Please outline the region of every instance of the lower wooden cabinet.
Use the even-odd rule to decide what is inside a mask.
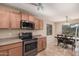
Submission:
[[[38,39],[38,52],[42,50],[42,40],[40,39]]]
[[[3,46],[0,47],[0,56],[22,56],[22,42],[18,42],[18,43],[11,44]]]
[[[15,47],[17,48],[10,49],[8,54],[10,55],[8,56],[22,56],[22,47]]]
[[[8,50],[3,50],[1,51],[0,52],[0,56],[8,56]]]
[[[38,38],[38,52],[39,52],[45,49],[46,47],[46,37],[41,37],[43,38]]]
[[[43,38],[42,39],[42,44],[44,50],[46,47],[46,37],[45,37]]]

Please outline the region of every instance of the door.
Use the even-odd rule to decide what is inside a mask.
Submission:
[[[27,13],[21,12],[21,20],[27,20],[28,22],[29,18],[29,14]]]
[[[10,27],[13,28],[20,28],[20,24],[21,16],[20,12],[10,12]]]
[[[20,46],[18,47],[16,47],[9,50],[9,56],[22,56],[22,47]]]
[[[39,22],[40,26],[39,24],[41,30],[42,28],[43,30],[43,21],[41,19]]]
[[[42,38],[43,49],[47,48],[46,47],[46,38],[44,38],[46,37]]]
[[[41,38],[39,38],[38,41],[38,52],[42,50],[43,46],[43,44]]]
[[[9,28],[9,9],[8,11],[5,7],[1,7],[0,5],[0,28]]]
[[[40,20],[36,18],[35,21],[35,29],[38,30],[40,29]]]
[[[8,50],[3,50],[1,51],[0,52],[0,56],[8,56]]]
[[[35,17],[33,15],[29,15],[29,22],[31,22],[35,23]]]

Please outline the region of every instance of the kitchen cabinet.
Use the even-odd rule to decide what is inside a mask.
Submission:
[[[29,22],[31,22],[35,23],[35,17],[33,15],[29,15]]]
[[[43,29],[42,28],[43,23],[42,25],[43,22],[37,18],[31,15],[29,15],[29,22],[33,22],[35,25],[35,30]]]
[[[20,21],[22,20],[26,20],[30,22],[33,22],[35,25],[35,30],[38,30],[43,29],[43,22],[44,21],[40,20],[34,16],[26,12],[21,11],[13,8],[2,6],[0,6],[0,28],[5,28],[9,29],[7,28],[15,29],[19,29],[20,27]]]
[[[6,8],[2,6],[0,6],[0,28],[9,28],[9,10]]]
[[[35,22],[35,28],[36,30],[40,30],[43,29],[43,21],[37,18],[36,18],[34,22]]]
[[[10,13],[10,25],[9,23],[10,27],[10,28],[15,29],[16,28],[20,28],[21,15],[20,11],[18,11],[12,10]]]
[[[43,29],[43,20],[40,20],[39,23],[40,29]]]
[[[1,51],[0,52],[0,56],[8,56],[8,50],[3,50]]]
[[[41,51],[43,46],[42,45],[42,40],[40,39],[38,39],[38,52]]]
[[[42,46],[43,48],[41,49],[45,49],[46,47],[46,37],[40,39],[42,39]]]
[[[20,46],[21,47],[17,47],[9,50],[9,56],[22,56],[22,47]]]
[[[36,18],[35,21],[35,29],[38,30],[40,29],[40,20]]]
[[[41,37],[43,38],[38,38],[38,52],[39,52],[45,49],[46,47],[46,37]]]
[[[29,14],[27,13],[21,12],[21,20],[27,20],[28,22],[29,18]]]
[[[14,43],[6,45],[0,46],[0,56],[22,56],[22,42],[16,42],[18,43]]]

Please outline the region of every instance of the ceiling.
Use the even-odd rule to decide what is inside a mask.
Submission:
[[[29,3],[6,3],[6,5],[14,6],[15,7],[23,9],[31,13],[39,18],[43,19],[44,20],[49,20],[55,22],[66,21],[66,16],[68,16],[68,20],[78,19],[79,17],[79,4],[77,3],[42,3],[43,9],[37,10],[37,7],[33,5],[32,5]]]

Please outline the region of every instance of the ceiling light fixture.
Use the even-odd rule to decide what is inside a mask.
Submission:
[[[68,16],[66,16],[66,23],[63,24],[66,25],[70,25],[70,23],[68,21]]]
[[[32,5],[37,7],[37,10],[43,10],[43,6],[42,3],[29,3]]]

